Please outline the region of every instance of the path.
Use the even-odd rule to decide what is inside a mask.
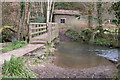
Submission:
[[[30,43],[39,44],[37,43],[41,44],[41,43],[45,44],[48,40],[49,38],[48,33],[44,33],[44,34],[37,36],[31,39]]]
[[[20,57],[30,52],[35,50],[44,46],[44,44],[29,44],[23,47],[9,52],[0,54],[0,64],[1,66],[4,62],[4,60],[5,60],[9,61],[12,55],[15,55],[16,57]]]

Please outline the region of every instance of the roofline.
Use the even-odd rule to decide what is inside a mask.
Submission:
[[[79,14],[54,14],[53,12],[53,15],[70,15],[72,16],[77,15],[81,15]]]
[[[53,14],[61,15],[80,15],[80,10],[67,10],[61,9],[58,9],[54,10]],[[54,11],[58,11],[56,10],[60,10],[69,11],[79,11],[79,14],[78,13],[74,14],[70,14],[66,13],[62,14],[64,13],[57,13]]]

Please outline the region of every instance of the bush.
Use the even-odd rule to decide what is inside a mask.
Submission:
[[[67,30],[65,33],[65,35],[73,39],[74,40],[80,40],[80,35],[75,31],[71,30]]]
[[[86,29],[82,30],[82,31],[80,35],[83,40],[88,42],[89,41],[91,37],[91,33],[93,32],[89,31],[91,30]]]
[[[118,73],[113,75],[113,78],[116,78],[116,80],[120,80],[120,70]]]
[[[10,26],[4,26],[4,27],[0,29],[0,31],[2,34],[2,36],[0,40],[3,42],[7,42],[12,40],[12,36],[14,35],[16,31]]]
[[[94,43],[98,45],[102,45],[109,46],[114,46],[115,44],[115,42],[109,40],[104,38],[98,38],[100,39],[96,39]]]
[[[32,73],[34,72],[29,71],[31,70],[29,69],[28,68],[24,66],[23,61],[24,63],[24,59],[22,58],[20,58],[18,59],[13,56],[12,55],[10,61],[6,61],[5,59],[4,64],[2,68],[2,73],[6,79],[7,77],[10,78],[29,78],[34,77],[36,76]]]

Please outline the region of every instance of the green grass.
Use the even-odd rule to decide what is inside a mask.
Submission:
[[[113,41],[103,38],[98,38],[100,39],[96,39],[94,43],[98,45],[110,46],[114,46],[116,43],[117,42]]]
[[[116,78],[116,80],[120,80],[120,72],[118,72],[118,73],[113,75],[113,78]]]
[[[6,52],[14,50],[22,47],[26,45],[28,43],[24,41],[20,41],[16,43],[5,44],[3,47],[2,51],[3,53]]]
[[[2,69],[2,74],[4,75],[3,78],[34,78],[35,76],[35,74],[28,68],[24,65],[24,63],[25,59],[23,58],[16,58],[13,56],[12,55],[10,61],[6,61],[5,59]]]

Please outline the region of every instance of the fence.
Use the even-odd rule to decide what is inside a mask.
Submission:
[[[49,24],[45,23],[30,23],[29,26],[29,39],[32,40],[32,38],[36,37],[48,32],[48,36],[46,37],[50,37],[49,38],[50,43],[54,38],[58,37],[58,33],[59,31],[57,23],[47,23]]]

